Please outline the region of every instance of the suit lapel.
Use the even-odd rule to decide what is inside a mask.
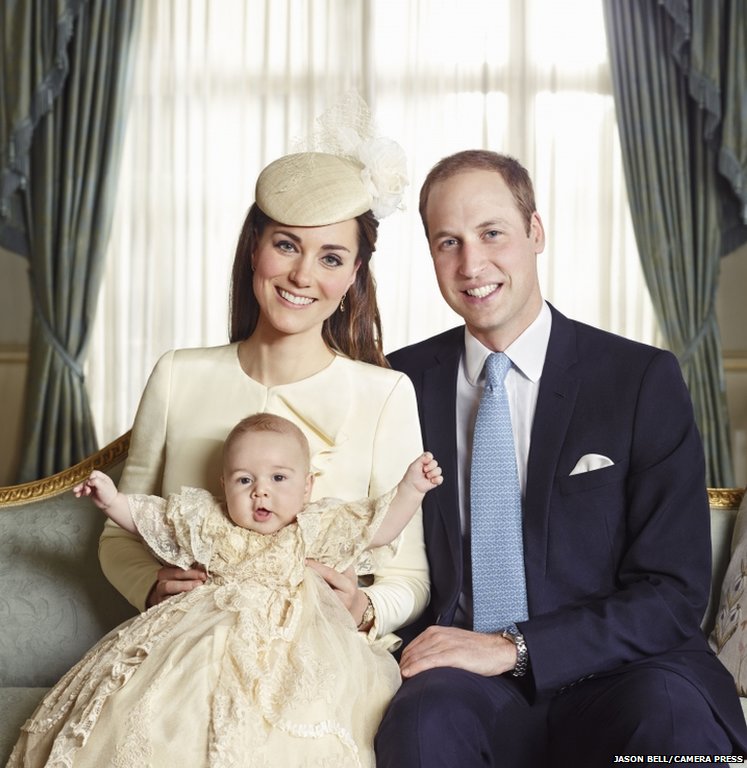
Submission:
[[[459,512],[458,473],[456,433],[456,400],[458,371],[463,348],[463,327],[456,330],[435,353],[433,366],[424,371],[422,397],[424,444],[437,457],[444,470],[444,483],[437,491],[427,496],[425,504],[432,503],[424,521],[434,535],[428,537],[429,547],[436,544],[439,538],[438,528],[446,533],[445,548],[452,559],[460,590],[462,574],[462,542]],[[438,520],[426,518],[437,511]],[[439,547],[441,559],[446,553]]]
[[[574,324],[551,306],[553,320],[545,363],[543,368],[532,430],[528,460],[524,523],[526,576],[529,595],[542,587],[547,565],[548,531],[550,500],[560,454],[575,405],[580,381],[571,372],[577,360],[576,337]]]

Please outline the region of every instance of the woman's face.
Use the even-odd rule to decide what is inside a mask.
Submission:
[[[293,227],[269,221],[252,255],[253,288],[260,310],[258,329],[267,330],[267,326],[284,335],[314,332],[320,334],[323,322],[336,311],[343,296],[354,281],[358,266],[358,222],[354,219],[321,227]]]

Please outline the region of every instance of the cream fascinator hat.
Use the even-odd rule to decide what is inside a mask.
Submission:
[[[370,209],[376,218],[380,219],[403,207],[402,196],[408,183],[405,153],[401,146],[392,140],[376,136],[368,106],[356,93],[350,93],[316,120],[316,130],[306,142],[309,151],[297,151],[270,163],[260,174],[256,184],[255,199],[259,208],[271,219],[290,226],[323,226],[354,218]]]

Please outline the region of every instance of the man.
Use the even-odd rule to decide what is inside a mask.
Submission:
[[[441,293],[466,324],[390,355],[391,366],[407,373],[415,384],[425,445],[444,466],[444,484],[425,499],[423,517],[432,584],[431,602],[421,621],[406,636],[400,665],[404,681],[376,736],[377,764],[384,768],[557,765],[595,768],[612,764],[618,755],[744,753],[747,733],[732,678],[710,652],[699,626],[707,602],[710,573],[710,532],[702,447],[678,363],[670,353],[632,342],[567,319],[542,299],[536,262],[546,238],[527,171],[512,158],[485,151],[466,151],[443,159],[431,170],[421,190],[420,209]],[[515,483],[520,537],[516,555],[503,553],[494,567],[472,566],[485,556],[476,543],[483,533],[484,464],[475,463],[496,416],[483,417],[483,390],[507,401],[516,464],[495,485],[503,488]],[[485,622],[483,602],[509,592],[509,580],[520,584],[507,617]],[[491,547],[504,546],[508,501],[494,502]],[[509,359],[505,383],[484,385],[486,360]]]

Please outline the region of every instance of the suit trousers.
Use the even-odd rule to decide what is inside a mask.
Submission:
[[[392,702],[382,722],[375,743],[378,768],[534,768],[548,764],[589,768],[612,765],[616,755],[732,754],[731,742],[698,689],[676,672],[649,665],[634,666],[622,673],[584,680],[551,698],[528,696],[528,683],[507,675],[484,677],[453,668],[432,669],[405,681]]]
[[[377,768],[473,768],[498,765],[519,768],[534,768],[545,764],[547,737],[547,704],[531,704],[526,693],[527,682],[508,675],[487,677],[452,668],[435,668],[421,673],[404,681],[389,707],[380,726],[375,742]]]
[[[731,740],[716,718],[709,704],[695,685],[677,672],[648,663],[632,666],[624,672],[590,679],[571,687],[553,700],[549,713],[551,753],[558,764],[589,768],[611,765],[616,755],[728,755],[734,752]]]

